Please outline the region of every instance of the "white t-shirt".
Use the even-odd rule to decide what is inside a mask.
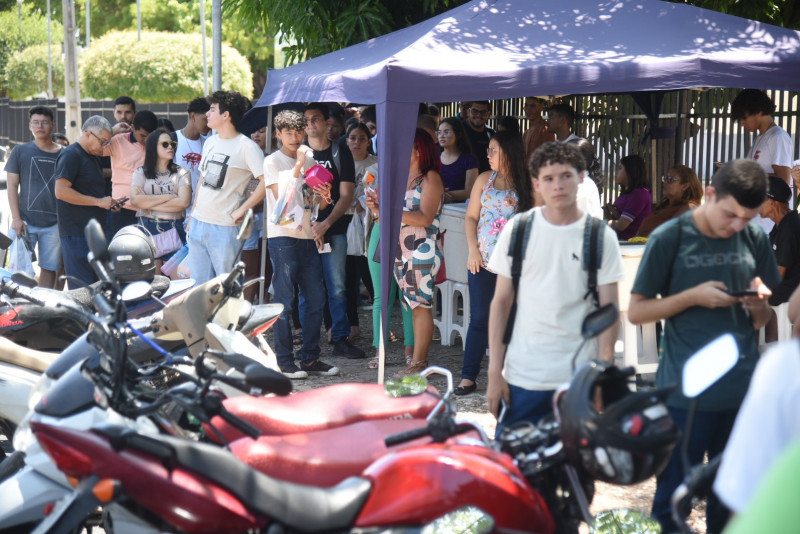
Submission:
[[[283,190],[283,186],[287,184],[293,185],[295,198],[302,199],[302,187],[305,181],[302,175],[298,178],[294,178],[293,169],[297,161],[281,151],[276,151],[265,158],[263,164],[263,171],[265,186],[278,185],[279,192]],[[297,224],[278,225],[271,222],[278,202],[271,191],[267,189],[266,198],[267,202],[266,215],[267,237],[289,237],[297,239],[313,239],[310,223],[311,210],[303,210],[302,223],[302,228],[298,228]],[[303,171],[313,166],[317,162],[311,157],[307,157]]]
[[[262,176],[263,172],[262,168],[264,159],[263,153],[256,143],[242,134],[229,139],[223,139],[216,135],[212,136],[205,141],[203,148],[203,156],[200,166],[201,177],[196,193],[198,197],[196,205],[192,212],[192,217],[205,223],[223,226],[235,226],[231,213],[244,203],[248,184],[251,178]],[[207,181],[221,181],[221,187],[216,189],[207,185]],[[224,179],[220,180],[216,177],[223,175]]]
[[[582,214],[577,222],[559,227],[548,222],[539,208],[534,208],[536,214],[522,265],[514,331],[506,353],[503,376],[510,384],[530,390],[553,390],[572,378],[571,359],[582,342],[581,327],[584,318],[593,308],[591,298],[584,299],[588,289],[588,274],[583,269],[583,240],[586,215]],[[625,273],[616,233],[604,225],[602,265],[598,272],[598,286],[615,283],[624,278]],[[489,269],[510,279],[512,259],[508,254],[513,225],[510,221],[502,231],[489,262]],[[597,355],[597,345],[594,339],[585,345],[576,361],[576,367]]]
[[[794,339],[774,346],[762,356],[756,368],[747,393],[739,412],[724,453],[723,459],[714,484],[714,490],[725,505],[738,513],[747,507],[765,474],[786,448],[800,437],[800,350],[798,340]]]
[[[197,186],[200,176],[200,164],[202,157],[202,150],[206,138],[201,135],[197,140],[193,140],[186,138],[183,134],[182,130],[175,131],[178,145],[175,152],[173,161],[180,166],[188,169],[191,173],[191,184],[193,192],[197,190]]]
[[[776,124],[757,136],[746,158],[755,160],[768,175],[775,173],[773,165],[784,166],[791,169],[793,165],[793,151],[791,138],[788,133]],[[758,215],[753,219],[767,234],[771,231],[775,223],[770,219]],[[789,183],[792,192],[794,187],[793,179]],[[793,194],[789,204],[793,208]]]
[[[599,191],[593,179],[584,172],[584,177],[577,190],[577,205],[580,210],[598,219],[603,219],[603,213],[601,205]]]

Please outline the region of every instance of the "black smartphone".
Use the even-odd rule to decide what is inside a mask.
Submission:
[[[112,205],[110,209],[114,209],[122,205],[130,199],[128,197],[124,197],[126,198],[121,199],[113,204]]]
[[[754,290],[746,290],[744,291],[728,291],[729,296],[738,297],[756,296],[758,295],[758,291]]]

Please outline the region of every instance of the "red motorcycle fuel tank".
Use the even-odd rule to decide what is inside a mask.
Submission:
[[[387,455],[370,466],[362,475],[373,481],[373,490],[357,520],[355,527],[406,525],[424,525],[448,512],[467,506],[475,506],[493,517],[497,529],[512,529],[518,532],[552,534],[555,528],[553,519],[542,496],[531,487],[507,455],[477,445],[461,445],[434,444]]]

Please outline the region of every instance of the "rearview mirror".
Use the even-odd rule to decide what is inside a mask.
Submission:
[[[738,346],[732,334],[724,334],[703,347],[688,359],[684,366],[682,380],[683,385],[682,392],[688,398],[694,398],[698,396],[710,387],[726,374],[736,364],[739,355]]]
[[[145,281],[137,281],[131,283],[124,287],[121,293],[121,297],[124,302],[131,302],[136,301],[149,295],[151,291],[151,284]]]
[[[254,216],[252,209],[248,209],[243,219],[238,231],[237,238],[240,241],[246,240],[251,236],[253,228],[253,224]]]
[[[35,279],[26,273],[20,271],[12,274],[11,279],[14,282],[22,286],[32,288],[37,287],[37,283]]]
[[[587,315],[582,324],[581,333],[584,339],[590,339],[597,336],[615,323],[618,318],[618,311],[615,303],[608,303]]]
[[[108,262],[109,258],[108,246],[105,234],[99,222],[95,219],[91,219],[85,228],[84,233],[87,243],[89,249],[93,254],[96,259],[102,262]]]
[[[268,368],[260,363],[254,362],[246,366],[244,372],[246,384],[252,388],[257,388],[266,393],[273,393],[280,396],[287,396],[293,389],[292,381],[281,373]]]

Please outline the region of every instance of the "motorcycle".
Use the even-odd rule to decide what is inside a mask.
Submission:
[[[54,426],[42,420],[31,425],[38,439],[60,468],[79,483],[75,492],[61,501],[35,532],[66,532],[80,522],[84,514],[98,506],[123,510],[131,532],[323,532],[340,531],[365,532],[406,532],[439,528],[438,532],[457,532],[456,525],[465,523],[476,528],[469,532],[509,531],[522,532],[577,532],[577,522],[583,519],[578,495],[586,499],[582,474],[570,477],[558,421],[547,421],[505,434],[498,443],[491,443],[473,423],[458,423],[446,402],[424,426],[385,438],[386,446],[393,447],[431,436],[433,442],[386,453],[356,476],[348,477],[332,487],[322,488],[264,474],[223,449],[160,435],[148,435],[109,424],[87,431]],[[613,306],[586,321],[585,335],[594,336],[617,318]],[[332,470],[338,467],[331,459],[324,457],[314,459]],[[250,439],[246,437],[231,444],[232,451]],[[468,432],[481,438],[451,439]],[[328,441],[326,449],[336,449],[335,441]],[[226,421],[232,425],[236,415]],[[305,437],[313,441],[316,433]]]
[[[95,323],[88,338],[100,348],[81,365],[73,367],[58,380],[21,426],[14,440],[19,454],[24,456],[24,465],[19,469],[19,460],[13,457],[0,465],[0,473],[8,462],[15,466],[11,474],[0,486],[0,493],[5,496],[0,503],[0,528],[32,524],[41,519],[45,510],[70,490],[69,484],[37,446],[31,445],[30,422],[39,419],[77,428],[87,428],[106,421],[112,421],[148,431],[159,431],[188,436],[178,424],[182,414],[155,413],[152,421],[134,414],[123,415],[126,402],[135,400],[135,395],[105,400],[97,394],[98,388],[118,380],[122,385],[108,391],[126,391],[124,375],[116,373],[126,362],[118,333],[132,328],[115,320],[118,311],[101,297],[95,299],[106,315],[89,319]],[[378,427],[388,425],[380,419],[399,418],[393,430],[409,427],[408,419],[419,419],[428,415],[439,399],[429,392],[410,398],[387,398],[378,384],[362,384],[344,388],[336,387],[326,402],[317,392],[295,395],[276,407],[276,418],[264,417],[272,408],[271,403],[284,399],[253,399],[261,402],[246,403],[256,421],[269,434],[306,431],[373,419]],[[227,276],[195,288],[191,293],[202,293],[203,298],[186,298],[179,302],[170,303],[165,310],[167,317],[185,315],[181,308],[188,306],[197,311],[198,303],[220,294],[241,294],[234,286],[238,276]],[[254,360],[237,355],[211,350],[207,358],[223,362],[227,368],[245,370]],[[206,339],[226,348],[224,339],[229,332],[216,324],[206,324]],[[129,375],[141,382],[149,382],[157,370],[155,365],[128,369]],[[319,403],[315,417],[310,418],[307,409],[310,402]],[[182,359],[167,355],[174,363],[193,364],[189,358]],[[211,307],[211,312],[226,305],[223,300]],[[248,341],[244,347],[251,351],[254,347]],[[150,398],[161,393],[150,391]],[[225,442],[224,435],[216,439]],[[194,325],[189,332],[198,331]]]

